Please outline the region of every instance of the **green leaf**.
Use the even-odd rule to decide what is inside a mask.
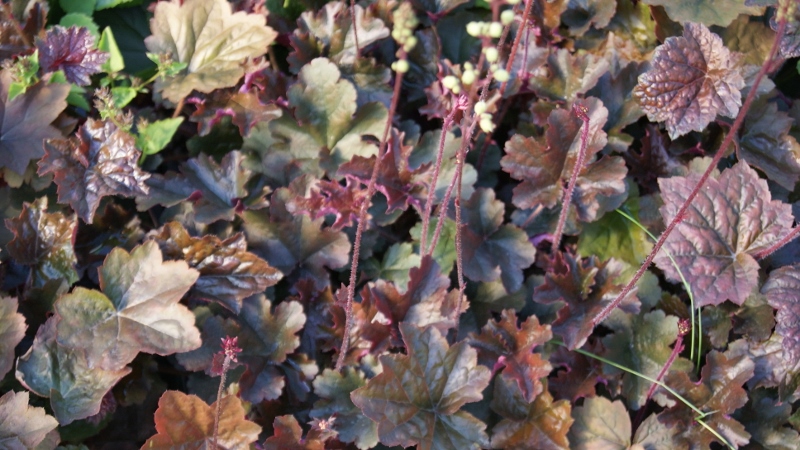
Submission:
[[[116,86],[111,89],[112,98],[116,107],[123,108],[129,104],[138,94],[139,90],[135,88],[123,86]]]
[[[0,380],[14,367],[15,348],[21,341],[25,334],[26,327],[25,317],[17,312],[18,306],[18,300],[14,297],[7,297],[0,294]],[[4,436],[1,431],[0,436]]]
[[[630,418],[624,404],[618,400],[613,402],[603,397],[598,396],[591,398],[587,398],[582,405],[573,409],[572,414],[574,421],[568,435],[571,449],[578,450],[625,450],[629,448],[632,429]]]
[[[142,156],[152,155],[159,152],[168,145],[178,128],[183,123],[184,117],[178,117],[176,118],[169,118],[149,123],[143,127],[138,127],[138,134],[136,138],[136,145],[142,152]]]
[[[16,378],[28,389],[40,396],[50,398],[50,403],[57,421],[62,425],[97,414],[100,410],[102,398],[119,380],[131,372],[130,367],[123,367],[117,370],[106,370],[94,365],[90,365],[83,348],[72,349],[58,344],[56,340],[57,316],[52,316],[37,332],[33,345],[26,354],[20,357],[17,365]],[[86,342],[90,345],[97,343],[91,340]]]
[[[360,449],[369,449],[378,444],[378,425],[368,417],[364,415],[351,399],[351,392],[364,386],[367,382],[363,373],[359,370],[346,366],[341,373],[328,369],[324,370],[314,381],[314,393],[321,398],[314,403],[314,407],[309,414],[312,418],[327,419],[325,418],[336,417],[332,427],[338,434],[338,440],[347,443],[353,443]]]
[[[102,10],[116,7],[121,5],[130,6],[138,4],[142,2],[142,0],[96,0],[95,10]],[[72,0],[75,1],[80,1],[78,0]]]
[[[172,102],[177,102],[188,96],[194,89],[208,94],[214,90],[235,85],[244,74],[243,60],[262,56],[278,34],[266,24],[266,19],[263,15],[240,12],[233,13],[231,4],[225,0],[199,0],[184,2],[174,0],[157,3],[151,23],[152,34],[145,41],[148,51],[158,54],[169,54],[175,61],[187,64],[186,70],[168,79],[156,81],[155,90]]]
[[[115,39],[118,43],[125,64],[126,72],[145,78],[152,76],[155,66],[145,55],[147,50],[143,40],[150,34],[149,25],[149,14],[145,6],[135,6],[124,8],[113,8],[95,12],[94,17],[98,24],[105,28],[110,26],[113,30]],[[99,4],[105,0],[99,0]]]
[[[63,16],[59,22],[59,25],[68,28],[73,26],[78,27],[87,28],[94,38],[94,42],[97,42],[100,37],[99,27],[90,16],[82,13],[70,13]]]
[[[421,257],[415,253],[411,243],[398,243],[393,245],[385,252],[381,262],[372,259],[364,263],[364,271],[368,273],[371,278],[376,279],[380,279],[392,282],[401,290],[405,290],[409,281],[409,270],[420,265]]]
[[[108,60],[101,66],[103,71],[107,73],[121,72],[125,67],[123,56],[118,46],[111,27],[106,27],[101,34],[97,47],[100,50],[109,54]],[[115,104],[121,108],[126,105]]]
[[[67,13],[81,13],[87,15],[91,15],[94,11],[97,0],[57,0],[62,9]]]
[[[0,441],[5,449],[30,449],[45,450],[43,441],[58,427],[58,422],[51,416],[46,414],[44,408],[29,406],[29,392],[23,392],[17,393],[13,391],[9,391],[0,397]]]
[[[671,355],[672,350],[669,346],[678,338],[678,317],[668,316],[660,309],[640,316],[615,312],[603,324],[613,330],[614,334],[604,337],[602,341],[607,351],[604,357],[621,365],[655,379]],[[646,395],[652,384],[643,378],[627,373],[622,376],[622,391],[631,410],[639,410],[647,401]],[[613,375],[619,374],[619,370],[606,364],[602,372]],[[680,364],[672,367],[673,371],[682,366],[686,368],[687,364]]]
[[[57,301],[55,307],[60,319],[58,325],[58,340],[60,344],[84,351],[89,364],[109,370],[119,370],[131,361],[140,351],[165,355],[193,350],[201,345],[200,334],[194,324],[194,315],[179,301],[196,281],[199,274],[182,261],[163,262],[162,255],[155,242],[149,241],[137,247],[130,254],[118,247],[109,253],[99,271],[101,292],[78,287]]]
[[[32,266],[31,281],[31,287],[43,287],[49,280],[64,280],[70,285],[78,280],[79,276],[75,268],[77,261],[73,246],[73,241],[77,224],[75,218],[68,219],[61,213],[47,213],[48,197],[43,197],[30,204],[24,203],[19,218],[6,219],[5,223],[7,228],[14,234],[14,239],[8,243],[7,250],[17,263]]]
[[[384,372],[369,380],[368,384],[351,393],[352,402],[361,409],[366,416],[378,423],[378,432],[381,443],[388,446],[399,445],[403,446],[418,445],[425,448],[479,449],[488,445],[488,439],[484,431],[486,425],[471,415],[460,410],[464,404],[480,400],[491,375],[489,369],[477,365],[476,352],[463,341],[450,347],[437,329],[432,326],[423,330],[412,325],[400,324],[400,330],[407,347],[407,355],[390,355],[380,357]]]
[[[440,237],[434,250],[431,255],[440,267],[443,273],[450,273],[454,267],[457,255],[455,247],[455,240],[456,228],[455,221],[446,217],[442,228]],[[422,227],[421,222],[417,222],[410,231],[410,235],[415,241],[417,246],[419,246]],[[427,239],[428,244],[432,241],[438,222],[438,218],[432,217],[430,222]]]
[[[689,22],[699,22],[709,26],[716,25],[727,26],[741,14],[756,16],[763,15],[764,7],[745,6],[745,2],[738,0],[644,0],[643,3],[653,6],[663,6],[672,20],[682,23]]]
[[[549,70],[535,72],[529,83],[529,87],[542,97],[559,102],[571,102],[580,94],[584,94],[594,87],[602,76],[609,70],[609,64],[606,59],[581,50],[573,53],[566,49],[559,49],[549,52],[546,63]]]

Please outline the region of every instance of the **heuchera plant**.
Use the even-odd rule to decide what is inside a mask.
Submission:
[[[415,447],[421,449],[800,449],[800,240],[800,187],[800,9],[794,0],[289,0],[11,0],[0,3],[0,251],[0,449],[295,449]]]

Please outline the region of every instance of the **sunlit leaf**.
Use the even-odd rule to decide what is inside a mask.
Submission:
[[[656,6],[663,6],[672,20],[683,23],[688,22],[700,22],[707,26],[718,25],[727,26],[741,14],[760,16],[763,12],[763,8],[752,6],[746,6],[744,1],[737,0],[644,0],[645,4]]]
[[[16,298],[12,297],[8,297],[0,295],[0,380],[13,367],[15,352],[15,348],[25,336],[26,324],[25,317],[17,312],[18,306],[18,302]],[[4,436],[1,431],[0,436]]]
[[[632,427],[628,412],[623,403],[617,400],[613,402],[603,397],[587,398],[582,405],[573,409],[572,414],[574,422],[569,432],[570,449],[578,450],[624,450],[629,449]]]
[[[701,131],[720,114],[727,117],[735,117],[741,105],[741,89],[746,85],[739,69],[741,54],[731,52],[724,46],[720,37],[710,32],[706,26],[690,22],[685,24],[683,37],[669,37],[654,53],[651,69],[639,77],[639,83],[634,90],[634,94],[639,100],[650,121],[665,122],[670,137],[674,139],[691,131]]]
[[[9,391],[0,397],[0,444],[3,448],[11,450],[22,449],[51,449],[56,446],[45,447],[39,445],[58,425],[58,422],[51,416],[46,414],[43,408],[29,406],[29,392],[19,392]]]
[[[85,222],[91,223],[102,198],[106,196],[117,195],[125,197],[141,196],[149,194],[145,181],[151,176],[139,168],[138,161],[142,152],[136,148],[134,137],[124,130],[120,129],[111,121],[97,121],[89,118],[86,123],[79,129],[77,138],[49,140],[45,143],[46,154],[39,164],[38,174],[54,173],[54,182],[58,185],[59,203],[68,203]]]
[[[260,293],[280,280],[283,275],[264,260],[247,251],[247,246],[243,236],[239,234],[224,240],[212,235],[206,235],[199,238],[193,237],[177,222],[168,222],[158,232],[151,235],[159,245],[166,258],[186,261],[189,266],[199,271],[200,275],[190,292],[190,296],[207,300],[215,301],[238,313],[241,308],[242,300],[254,294]]]
[[[719,304],[728,299],[740,306],[757,284],[759,266],[753,254],[768,247],[788,233],[793,220],[790,206],[778,200],[772,200],[767,184],[743,161],[725,170],[716,178],[709,179],[687,210],[685,216],[666,240],[664,247],[672,256],[693,290],[696,307]],[[693,173],[685,177],[675,177],[658,180],[665,204],[660,210],[665,223],[669,223],[697,183],[701,175]],[[655,262],[671,281],[680,282],[680,276],[664,250],[656,255]]]
[[[507,448],[519,450],[565,450],[571,448],[567,434],[574,420],[571,416],[571,404],[565,400],[561,400],[554,402],[551,394],[546,390],[531,403],[519,406],[524,406],[522,417],[516,418],[506,417],[492,429],[492,448]]]
[[[169,389],[160,397],[155,415],[155,425],[157,434],[149,438],[141,448],[145,449],[173,449],[178,448],[199,450],[204,449],[223,448],[233,450],[247,450],[258,438],[261,427],[245,418],[245,410],[240,399],[232,395],[227,395],[220,400],[221,407],[220,412],[218,434],[215,441],[215,427],[216,403],[209,406],[198,397]]]
[[[178,102],[195,90],[207,93],[217,89],[235,85],[244,74],[242,63],[245,59],[262,56],[278,34],[266,24],[266,18],[262,15],[240,12],[232,13],[231,4],[224,0],[194,0],[188,1],[172,0],[157,2],[151,24],[152,35],[145,39],[145,45],[150,53],[170,55],[174,61],[187,64],[187,68],[174,76],[156,80],[156,90],[171,102]]]
[[[303,438],[303,431],[300,426],[295,417],[291,415],[283,415],[275,418],[273,422],[274,435],[268,438],[264,444],[264,450],[322,450],[326,448],[325,441],[336,435],[336,432],[330,429],[331,423],[336,423],[336,418],[326,421],[315,421],[311,429],[305,438]]]
[[[102,64],[109,58],[109,54],[95,49],[95,39],[88,29],[75,27],[66,28],[57,25],[48,30],[44,39],[37,39],[36,44],[38,51],[40,66],[45,73],[62,70],[70,83],[74,83],[81,86],[85,86],[91,83],[90,75],[100,72]]]
[[[194,324],[194,315],[179,301],[198,278],[198,272],[182,261],[163,262],[162,255],[155,242],[148,241],[129,253],[120,248],[114,249],[106,258],[100,270],[100,291],[77,287],[69,294],[60,298],[55,307],[60,317],[58,325],[58,340],[60,344],[85,351],[88,362],[92,367],[101,367],[108,370],[118,370],[130,362],[140,351],[165,355],[192,350],[201,345],[200,334]]]

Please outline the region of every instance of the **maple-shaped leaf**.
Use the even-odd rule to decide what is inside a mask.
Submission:
[[[263,103],[257,94],[251,91],[246,92],[225,90],[215,90],[204,98],[196,100],[197,109],[189,118],[194,122],[198,122],[198,135],[203,136],[208,135],[213,127],[225,116],[231,117],[232,123],[238,127],[241,136],[246,137],[259,122],[266,122],[281,116],[281,110],[277,105],[270,103]]]
[[[562,22],[569,27],[569,30],[572,35],[579,36],[587,32],[591,26],[598,30],[605,28],[609,23],[617,10],[616,0],[609,1],[601,0],[573,0],[568,2],[566,11],[561,16]]]
[[[280,396],[285,383],[284,375],[278,367],[301,344],[297,333],[305,326],[306,319],[301,303],[294,301],[282,302],[276,306],[273,314],[271,302],[262,294],[245,299],[238,321],[242,331],[238,332],[239,346],[244,350],[238,357],[239,361],[248,367],[240,380],[241,394],[244,399],[253,403],[257,403],[263,400],[274,400]]]
[[[800,265],[785,266],[772,271],[762,288],[762,292],[766,297],[769,305],[777,310],[775,333],[783,338],[782,345],[783,356],[788,361],[800,361],[800,330],[797,325],[800,320],[800,290]]]
[[[632,424],[627,410],[623,403],[618,400],[613,402],[603,397],[586,398],[583,405],[573,409],[572,414],[574,421],[568,435],[571,449],[582,450],[626,450],[631,446],[631,440]]]
[[[197,396],[185,394],[179,391],[168,390],[160,397],[154,418],[157,434],[149,438],[141,448],[142,450],[153,449],[180,449],[195,450],[221,448],[233,450],[247,450],[256,441],[261,430],[260,426],[246,419],[246,413],[241,400],[233,395],[227,395],[220,400],[220,410],[218,434],[215,442],[215,418],[217,407],[216,402],[210,406]]]
[[[583,50],[578,51],[573,53],[566,49],[557,49],[550,52],[543,67],[534,72],[528,83],[530,89],[540,96],[558,102],[566,102],[571,101],[581,94],[585,94],[596,85],[601,76],[609,70],[609,62],[604,58],[593,55]]]
[[[7,297],[0,294],[0,379],[2,379],[5,375],[13,366],[15,354],[15,348],[20,342],[25,335],[26,325],[25,317],[17,312],[18,306],[18,300],[13,297]],[[0,437],[4,435],[0,432]]]
[[[409,205],[420,206],[420,199],[425,198],[427,194],[426,185],[430,182],[422,177],[427,174],[430,165],[422,164],[418,167],[412,167],[409,159],[413,152],[414,148],[404,142],[404,134],[392,129],[392,137],[389,148],[381,161],[378,176],[375,182],[376,189],[386,197],[387,207],[387,213],[391,213],[397,210],[405,210]],[[369,183],[373,169],[376,163],[376,156],[365,157],[355,156],[352,160],[344,164],[338,169],[337,174],[352,177],[364,184]]]
[[[360,334],[366,339],[372,342],[372,352],[378,352],[392,346],[403,346],[399,327],[401,323],[412,324],[418,327],[434,326],[443,334],[457,325],[458,319],[455,315],[458,308],[458,291],[447,292],[450,282],[449,278],[441,272],[438,265],[430,256],[425,256],[418,267],[412,268],[409,272],[409,281],[407,290],[402,294],[394,284],[379,280],[366,286],[362,291],[361,309],[365,314],[364,318],[367,322],[361,326]],[[460,313],[466,311],[470,304],[463,298]]]
[[[355,5],[355,21],[351,18],[349,9],[344,4],[337,2],[332,2],[325,5],[318,11],[305,11],[297,20],[298,26],[290,37],[291,44],[294,50],[287,58],[292,72],[296,73],[300,71],[302,66],[311,61],[314,57],[325,56],[338,65],[342,66],[353,65],[357,60],[355,40],[356,31],[360,51],[375,42],[389,36],[389,30],[380,18],[374,17],[374,13],[371,8],[366,11],[359,5]]]
[[[685,24],[683,37],[670,37],[656,49],[651,62],[652,68],[641,75],[634,92],[649,120],[656,122],[665,122],[670,137],[674,139],[691,131],[701,131],[720,114],[727,117],[735,117],[741,105],[741,89],[746,85],[738,67],[742,56],[727,50],[719,36],[710,32],[706,26],[690,22]]]
[[[335,215],[336,219],[330,228],[337,231],[352,225],[358,216],[362,204],[366,199],[367,190],[357,181],[353,178],[348,176],[344,186],[335,181],[317,180],[308,196],[290,199],[286,206],[290,212],[306,214],[314,220],[322,218],[328,215]]]
[[[93,416],[100,411],[102,399],[117,382],[132,371],[128,366],[117,370],[108,370],[98,367],[91,367],[83,348],[69,348],[58,344],[56,334],[58,316],[51,316],[37,331],[33,344],[26,354],[20,357],[17,364],[16,377],[25,387],[40,396],[50,398],[50,404],[59,423],[65,425],[77,420]],[[95,341],[89,339],[88,344],[93,345]]]
[[[0,168],[5,167],[19,175],[23,175],[30,161],[39,159],[45,154],[42,144],[45,139],[59,138],[62,134],[50,124],[67,106],[66,99],[70,89],[69,84],[48,84],[47,80],[42,80],[30,87],[22,94],[9,101],[9,88],[13,81],[11,70],[2,70],[0,74]]]
[[[736,448],[749,442],[750,438],[743,425],[730,416],[747,403],[748,395],[742,386],[753,376],[754,364],[747,356],[731,357],[712,349],[707,355],[706,362],[701,371],[701,379],[697,382],[691,380],[686,372],[670,372],[664,379],[664,383],[686,399],[697,408],[707,414],[703,419],[706,425],[712,428]],[[683,432],[677,437],[696,449],[709,449],[712,442],[719,442],[718,438],[695,420],[698,414],[680,401],[673,406],[661,413],[658,418],[670,427],[677,427]]]
[[[677,436],[682,430],[677,427],[669,427],[660,421],[657,414],[651,414],[640,424],[635,433],[633,440],[635,444],[639,444],[646,449],[664,449],[687,450],[690,448],[689,443],[680,440]],[[637,448],[632,446],[631,448]]]
[[[495,411],[499,409],[497,403],[503,396],[498,390],[503,389],[512,391],[511,396],[520,396],[516,401],[514,417],[509,417],[507,412],[500,413],[505,418],[492,428],[492,448],[523,450],[565,450],[571,448],[567,434],[574,421],[571,415],[571,403],[566,400],[553,401],[553,397],[546,388],[532,403],[524,402],[516,384],[506,384],[510,381],[499,378],[495,381],[495,394],[492,407]]]
[[[380,354],[393,346],[392,321],[385,317],[378,307],[377,299],[372,296],[371,286],[367,285],[360,292],[361,301],[353,303],[351,318],[352,328],[348,340],[348,352],[345,356],[345,362],[350,365],[357,364],[361,361],[363,357],[371,353]],[[326,340],[322,348],[329,351],[338,351],[342,348],[346,319],[345,305],[347,297],[347,287],[343,285],[337,290],[335,297],[335,303],[330,306],[332,324],[324,328]]]
[[[670,346],[678,338],[678,317],[668,316],[659,309],[643,315],[613,314],[603,324],[613,330],[614,334],[605,336],[602,341],[607,351],[604,356],[611,361],[645,375],[653,379],[657,378],[672,353]],[[647,394],[653,383],[625,372],[622,376],[622,392],[631,410],[639,410],[647,401]],[[604,367],[604,373],[611,376],[616,375],[621,371],[611,366]],[[679,367],[675,365],[670,368],[674,370]]]
[[[581,135],[584,122],[566,109],[557,109],[550,113],[544,139],[514,135],[505,145],[506,154],[501,161],[503,170],[522,182],[514,188],[513,204],[524,209],[540,205],[550,209],[562,202],[567,185],[577,161],[581,145]],[[627,171],[622,157],[604,155],[595,161],[596,156],[607,143],[606,133],[602,131],[608,112],[600,100],[590,98],[581,102],[588,109],[589,127],[584,166],[579,172],[571,202],[578,220],[591,223],[608,211],[615,209],[622,203],[626,190],[624,181]]]
[[[760,169],[772,180],[791,191],[800,178],[800,145],[795,138],[788,133],[794,121],[788,113],[779,111],[775,102],[767,102],[762,96],[749,109],[743,125],[743,131],[739,139],[739,145],[738,156],[749,164]]]
[[[8,243],[7,250],[17,263],[32,266],[32,287],[41,287],[51,280],[66,280],[70,285],[78,280],[78,274],[74,267],[77,261],[73,246],[77,222],[74,217],[70,220],[60,213],[47,213],[47,197],[42,197],[31,204],[24,203],[20,215],[16,218],[6,219],[5,225],[13,234],[15,238]]]
[[[410,277],[410,270],[420,266],[421,258],[419,254],[415,253],[414,247],[412,243],[407,242],[405,243],[396,243],[389,247],[383,255],[382,260],[370,259],[363,264],[363,269],[369,278],[375,280],[381,279],[394,283],[400,290],[406,290]]]
[[[746,384],[751,390],[764,387],[778,387],[782,389],[790,379],[800,372],[800,361],[787,358],[784,352],[784,337],[774,332],[770,338],[762,342],[753,342],[743,338],[730,343],[726,352],[729,358],[743,356],[754,362],[754,374]],[[795,392],[789,392],[790,396]]]
[[[353,443],[360,449],[372,448],[379,443],[377,424],[368,417],[364,415],[351,399],[350,394],[357,389],[363,387],[367,382],[363,373],[351,367],[345,366],[341,372],[325,369],[314,381],[314,393],[321,398],[314,403],[314,407],[309,414],[311,418],[324,419],[335,417],[332,427],[338,434],[337,439],[346,443]]]
[[[367,157],[377,154],[377,145],[369,140],[364,140],[363,136],[377,137],[382,135],[387,115],[386,107],[380,103],[368,103],[357,109],[356,100],[357,92],[350,82],[342,79],[339,69],[326,58],[318,58],[305,65],[298,75],[298,82],[291,87],[288,93],[289,106],[294,109],[294,116],[286,114],[270,123],[270,129],[275,140],[275,151],[286,152],[311,174],[320,175],[320,167],[330,175],[336,174],[339,166],[357,156]]]
[[[463,219],[465,227],[462,232],[463,248],[463,273],[472,280],[489,282],[501,279],[506,290],[511,293],[516,292],[522,284],[524,270],[534,262],[536,252],[535,248],[524,231],[512,224],[504,224],[505,204],[501,201],[495,199],[495,191],[491,189],[481,188],[476,190],[470,198],[464,202]]]
[[[47,447],[40,446],[45,439],[58,425],[56,419],[46,414],[44,408],[29,406],[29,392],[19,392],[9,391],[0,397],[0,446],[5,449],[13,450],[36,449],[44,450],[54,448],[55,445]]]
[[[529,317],[518,328],[517,323],[517,316],[514,310],[504,310],[501,314],[501,320],[490,320],[482,329],[481,334],[471,333],[469,343],[478,350],[479,360],[486,360],[495,370],[503,366],[502,377],[515,380],[527,403],[532,402],[543,390],[543,386],[540,380],[550,374],[552,370],[552,365],[538,354],[533,352],[534,348],[547,342],[553,337],[549,325],[540,325],[538,319],[534,316]]]
[[[135,145],[135,138],[127,132],[119,128],[111,121],[97,121],[90,118],[79,130],[77,138],[48,140],[45,144],[46,154],[39,164],[38,175],[53,173],[55,182],[58,186],[58,199],[60,203],[68,203],[86,223],[91,223],[102,197],[113,195],[128,197],[147,195],[149,191],[145,182],[151,176],[139,168],[138,161],[142,153]]]
[[[48,29],[44,39],[36,39],[36,46],[38,50],[40,68],[46,73],[58,70],[63,71],[68,82],[83,86],[91,84],[90,76],[101,71],[101,66],[109,57],[108,53],[96,50],[94,37],[88,28],[74,26],[67,28],[57,25]]]
[[[304,214],[291,214],[285,208],[287,199],[292,196],[289,189],[283,188],[275,191],[271,198],[270,209],[243,212],[245,234],[253,252],[266,260],[269,264],[288,276],[313,279],[316,287],[320,289],[330,284],[330,277],[326,268],[336,269],[345,265],[349,261],[350,242],[343,232],[322,227],[323,219],[313,220]]]
[[[406,324],[401,324],[400,328],[408,355],[387,355],[380,358],[383,371],[351,394],[352,401],[368,417],[377,423],[380,442],[385,445],[417,446],[428,449],[449,448],[478,449],[488,445],[488,439],[484,431],[486,425],[470,414],[460,410],[464,404],[481,400],[483,389],[488,385],[491,376],[489,368],[477,365],[476,351],[463,341],[451,346],[434,326],[422,329]]]
[[[559,251],[551,262],[550,270],[545,274],[545,283],[535,288],[533,298],[535,302],[543,304],[553,304],[557,302],[566,302],[558,311],[558,316],[552,327],[555,334],[561,336],[569,349],[580,348],[594,329],[594,320],[600,312],[618,296],[623,286],[618,284],[622,265],[613,258],[601,263],[594,257],[583,258]],[[637,289],[633,289],[620,306],[624,311],[633,313],[638,312],[639,302],[635,295]]]
[[[140,351],[165,355],[193,350],[201,345],[200,334],[195,325],[194,315],[179,301],[198,278],[198,272],[182,261],[163,262],[162,255],[155,242],[149,241],[137,247],[130,254],[121,248],[116,248],[109,253],[99,271],[100,292],[79,287],[56,301],[55,309],[60,318],[58,325],[58,344],[84,350],[90,365],[110,370],[118,370],[130,362]]]
[[[437,159],[442,130],[434,130],[423,133],[419,140],[408,158],[408,168],[395,158],[399,172],[412,170],[414,176],[410,178],[417,184],[421,184],[425,189],[420,188],[415,190],[414,195],[426,196],[429,189],[434,188],[434,202],[438,205],[443,201],[445,194],[456,174],[456,155],[460,149],[462,140],[460,136],[456,136],[451,130],[446,132],[445,141],[439,175],[435,188],[430,186],[433,168]],[[469,198],[474,191],[474,186],[479,176],[472,164],[465,162],[462,167],[462,181],[461,192],[462,198]]]
[[[247,244],[242,233],[223,240],[211,234],[198,238],[190,236],[179,222],[169,222],[158,231],[150,235],[159,245],[166,258],[184,260],[192,268],[198,270],[200,275],[190,292],[190,296],[207,300],[216,301],[236,313],[240,311],[243,298],[263,292],[266,288],[275,284],[281,279],[282,274],[262,259],[247,251]]]
[[[191,159],[181,165],[181,173],[169,172],[165,175],[154,175],[145,183],[149,189],[149,195],[137,195],[136,200],[138,210],[146,210],[157,204],[169,207],[188,199],[192,202],[195,220],[204,224],[209,224],[219,220],[231,221],[240,212],[246,208],[242,201],[248,196],[245,187],[252,172],[243,166],[244,155],[238,151],[231,151],[225,155],[218,164],[212,156],[201,154],[196,158]]]
[[[232,13],[231,4],[225,0],[173,0],[160,2],[156,5],[150,26],[152,34],[144,40],[149,52],[169,55],[173,61],[186,64],[186,68],[176,75],[157,79],[155,90],[171,101],[176,103],[190,94],[193,90],[208,93],[220,88],[231,87],[241,79],[245,71],[242,63],[248,58],[252,59],[264,55],[277,34],[274,30],[266,25],[266,19],[264,15],[241,12]]]
[[[735,20],[741,14],[759,16],[763,14],[765,8],[756,6],[747,6],[745,2],[738,0],[704,0],[700,1],[690,0],[644,0],[643,3],[653,6],[663,6],[671,19],[679,23],[694,22],[699,22],[707,26],[718,25],[725,27]]]
[[[293,415],[283,415],[275,418],[273,422],[274,435],[268,438],[264,443],[263,450],[322,450],[326,449],[325,442],[336,434],[330,427],[335,424],[338,418],[333,419],[329,421],[317,421],[304,439],[302,435],[302,429]]]
[[[772,199],[766,182],[742,160],[732,167],[723,171],[716,179],[710,178],[688,208],[684,217],[666,240],[663,248],[672,255],[694,293],[696,307],[719,304],[728,299],[740,306],[758,283],[759,264],[752,255],[767,248],[787,234],[793,222],[791,206]],[[660,210],[665,223],[670,223],[681,205],[698,183],[700,174],[692,173],[685,177],[675,177],[659,180],[665,205]],[[653,260],[671,281],[679,282],[681,277],[663,250]]]

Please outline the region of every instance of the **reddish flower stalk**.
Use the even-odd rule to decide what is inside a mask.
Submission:
[[[716,168],[728,147],[733,141],[744,121],[746,114],[755,98],[760,82],[772,65],[786,30],[786,18],[784,14],[779,22],[778,29],[768,57],[756,76],[753,84],[736,118],[708,167],[699,180],[695,187],[681,206],[656,243],[650,253],[637,271],[615,300],[606,306],[592,321],[595,326],[605,320],[608,316],[629,294],[652,262],[655,256],[660,250],[668,237],[682,219],[691,204],[711,174]]]
[[[236,355],[242,351],[242,349],[238,347],[238,337],[231,337],[227,336],[221,339],[223,351],[222,350],[223,361],[221,371],[221,378],[218,390],[216,404],[215,418],[213,436],[214,446],[215,450],[221,448],[218,443],[219,422],[221,414],[221,401],[226,379],[226,374],[229,369],[232,362],[238,362]]]
[[[353,324],[352,313],[361,243],[366,220],[367,212],[376,189],[376,184],[380,166],[386,150],[394,114],[397,108],[402,84],[403,72],[396,72],[392,99],[382,139],[380,143],[376,160],[367,188],[367,193],[360,207],[352,257],[349,284],[347,288],[347,297],[345,305],[345,329],[335,368],[340,371],[344,366],[346,354],[349,350],[349,337],[352,331]]]
[[[355,53],[355,60],[357,61],[359,57],[360,53],[360,48],[358,40],[357,31],[357,25],[355,4],[355,0],[350,0],[350,8],[351,22],[353,30],[354,37]]]
[[[585,161],[586,148],[588,140],[589,124],[588,109],[584,106],[576,102],[573,106],[573,112],[583,121],[583,125],[581,133],[581,146],[564,195],[562,203],[562,207],[553,239],[552,249],[553,253],[559,249],[565,224],[574,194],[574,190],[578,176],[583,168]]]
[[[800,232],[800,225],[797,225],[784,237],[769,247],[752,255],[756,259],[762,259],[770,255],[778,250],[796,238]]]

